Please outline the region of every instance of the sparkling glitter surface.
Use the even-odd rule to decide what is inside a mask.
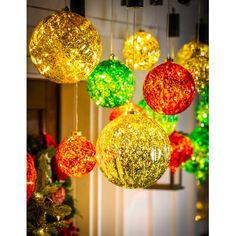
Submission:
[[[208,173],[209,153],[208,155],[209,149],[209,132],[207,128],[203,127],[196,127],[193,131],[189,136],[192,141],[193,146],[194,148],[194,152],[191,158],[182,165],[182,168],[186,170],[188,172],[193,173],[196,177],[196,178],[201,184],[206,180]]]
[[[90,75],[88,79],[87,88],[89,95],[97,105],[104,107],[111,108],[119,106],[124,104],[129,101],[132,97],[134,93],[134,89],[135,81],[134,76],[131,70],[127,66],[116,59],[111,59],[100,62],[94,70]]]
[[[190,42],[182,46],[178,53],[177,54],[175,59],[176,63],[182,65],[183,67],[187,60],[188,60],[192,57],[194,52],[197,48],[200,49],[200,55],[204,56],[208,58],[209,56],[209,48],[207,44],[199,43],[198,45],[196,41],[190,41]]]
[[[127,115],[128,113],[133,111],[139,113],[143,115],[146,115],[144,110],[139,106],[136,104],[132,102],[127,102],[127,103],[121,106],[117,107],[113,109],[109,116],[109,120],[111,121],[121,115]]]
[[[41,74],[48,79],[57,83],[75,83],[83,79],[86,79],[91,72],[98,63],[101,57],[102,47],[100,37],[98,33],[90,21],[83,17],[75,13],[68,11],[59,11],[43,19],[36,27],[31,37],[29,45],[29,52],[33,63]]]
[[[192,158],[191,157],[193,153],[193,146],[191,140],[187,137],[175,131],[170,135],[169,134],[169,138],[171,145],[171,157],[169,165],[169,167],[172,173],[174,174],[176,170],[179,166],[190,158]]]
[[[152,110],[158,113],[168,115],[174,115],[180,113],[186,109],[190,106],[194,98],[195,92],[193,79],[190,73],[186,69],[179,65],[172,62],[173,61],[168,60],[168,61],[152,69],[147,75],[144,82],[143,89],[143,94],[145,100]]]
[[[153,111],[147,104],[145,100],[143,98],[138,104],[145,112],[147,117],[151,118],[158,122],[158,123],[164,130],[168,135],[172,133],[175,129],[177,125],[179,117],[176,115],[164,115],[158,114],[158,113]]]
[[[193,57],[186,61],[186,62],[184,65],[185,68],[190,72],[193,77],[195,85],[195,88],[198,93],[201,93],[204,88],[208,83],[209,79],[209,70],[208,59],[207,57],[197,54],[194,56],[193,54]]]
[[[34,159],[28,152],[27,154],[27,201],[29,200],[31,196],[35,189],[36,185],[37,173],[35,168]]]
[[[200,100],[198,104],[197,103],[196,112],[196,118],[200,125],[200,126],[204,127],[202,126],[209,126],[209,104],[203,100]]]
[[[56,159],[58,167],[61,168],[64,173],[71,177],[79,177],[83,175],[88,174],[94,167],[96,163],[95,154],[95,148],[93,144],[85,138],[86,137],[81,136],[79,132],[73,132],[73,135],[61,142],[57,149],[56,155]]]
[[[170,143],[166,134],[162,128],[154,121],[139,114],[129,114],[124,116],[120,116],[109,123],[104,127],[99,136],[96,145],[96,149],[97,153],[96,158],[100,168],[103,174],[108,180],[114,184],[128,188],[144,188],[153,184],[161,177],[168,167],[170,156]]]
[[[143,31],[139,31],[134,35],[132,35],[126,39],[124,46],[123,52],[123,56],[125,60],[126,65],[130,68],[136,70],[147,70],[153,67],[158,61],[160,57],[160,47],[158,41],[150,34]]]

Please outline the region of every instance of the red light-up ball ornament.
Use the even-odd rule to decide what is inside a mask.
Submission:
[[[121,106],[117,107],[113,109],[109,116],[109,121],[111,121],[116,118],[120,116],[121,115],[126,115],[133,111],[137,113],[141,114],[145,116],[146,115],[144,110],[136,104],[132,102],[127,102],[127,103]]]
[[[177,168],[183,163],[189,159],[190,159],[193,153],[193,146],[191,140],[187,137],[175,131],[170,135],[169,134],[169,138],[171,145],[171,157],[169,165],[169,167],[172,173],[174,174]]]
[[[152,110],[158,113],[168,115],[174,115],[180,113],[186,109],[190,106],[194,98],[195,92],[194,82],[191,74],[183,67],[179,65],[172,62],[172,59],[166,59],[168,61],[152,69],[147,75],[144,82],[143,89],[143,93],[146,103],[150,106]]]
[[[59,146],[58,147],[56,154],[56,159],[58,167],[66,174],[71,177],[80,177],[89,173],[94,167],[96,163],[95,154],[95,149],[94,145],[83,136],[82,137],[81,132],[74,131],[72,135],[68,138],[61,142]]]
[[[27,153],[27,203],[30,198],[32,194],[35,190],[36,185],[37,173],[35,168],[34,159],[31,155]]]

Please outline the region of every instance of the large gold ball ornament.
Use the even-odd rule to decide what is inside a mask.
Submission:
[[[75,13],[68,11],[59,11],[43,19],[36,27],[31,37],[29,45],[29,53],[32,61],[41,75],[52,81],[58,83],[75,83],[83,79],[85,80],[98,63],[101,57],[102,47],[100,37],[98,33],[90,21],[83,17]]]
[[[167,135],[163,129],[154,121],[140,114],[129,114],[120,116],[113,120],[104,127],[99,136],[96,145],[96,158],[103,175],[111,182],[116,185],[128,188],[145,188],[150,186],[156,182],[164,173],[168,167],[170,159],[170,143]]]
[[[198,43],[195,41],[190,41],[182,46],[178,52],[176,56],[175,61],[176,63],[181,65],[184,66],[187,60],[191,58],[194,52],[197,48],[200,50],[200,55],[208,58],[209,56],[209,48],[207,44],[199,43]]]
[[[152,35],[141,30],[134,35],[132,35],[126,39],[124,46],[123,52],[123,56],[125,60],[126,65],[130,68],[136,70],[147,70],[153,67],[158,61],[160,57],[160,47],[158,42]]]

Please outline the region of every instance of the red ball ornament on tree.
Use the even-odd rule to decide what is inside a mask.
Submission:
[[[63,203],[65,199],[65,193],[66,195],[64,187],[60,187],[58,190],[51,195],[52,201],[55,203],[53,204],[59,205]]]
[[[61,142],[59,146],[58,147],[56,154],[56,161],[59,168],[66,174],[71,177],[81,177],[81,176],[89,173],[94,167],[96,163],[95,154],[95,148],[93,144],[80,134],[82,133],[80,132],[74,131],[72,135],[68,138]]]
[[[174,115],[180,113],[189,107],[193,100],[194,99],[195,91],[194,81],[191,74],[183,67],[173,62],[171,58],[166,60],[168,61],[152,69],[147,75],[144,82],[143,89],[144,98],[146,102],[152,109],[154,111],[161,114],[170,115]]]
[[[28,152],[27,154],[27,203],[30,198],[32,194],[35,190],[36,185],[37,173],[35,168],[34,159]]]
[[[172,173],[173,174],[174,174],[177,168],[184,162],[188,160],[192,156],[193,152],[193,146],[191,140],[187,137],[175,131],[170,135],[169,134],[169,138],[171,145],[171,156],[169,164],[169,167]]]

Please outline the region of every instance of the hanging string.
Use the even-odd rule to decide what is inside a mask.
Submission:
[[[114,14],[113,9],[113,0],[111,0],[111,15],[110,30],[110,56],[113,56],[114,55],[113,50],[113,30],[112,23]]]
[[[197,23],[197,46],[199,44],[199,40],[200,28],[200,13],[201,7],[200,0],[197,1],[198,6],[198,10]]]
[[[170,56],[170,45],[169,30],[169,26],[170,28],[169,21],[169,17],[170,11],[169,7],[170,9],[169,4],[170,6],[169,1],[171,0],[168,0],[167,3],[167,19],[166,32],[167,46],[167,58],[171,57]]]
[[[133,69],[134,71],[134,67],[135,55],[135,32],[136,28],[135,30],[136,20],[136,10],[134,6],[133,10],[134,8],[133,17]]]
[[[78,104],[78,84],[80,82],[75,83],[74,87],[74,91],[75,105],[75,131],[78,131],[79,130],[78,125],[79,124],[78,121],[78,107],[79,109]]]
[[[126,7],[126,40],[128,38],[129,34],[128,35],[129,27],[129,10],[128,9],[130,8]]]

